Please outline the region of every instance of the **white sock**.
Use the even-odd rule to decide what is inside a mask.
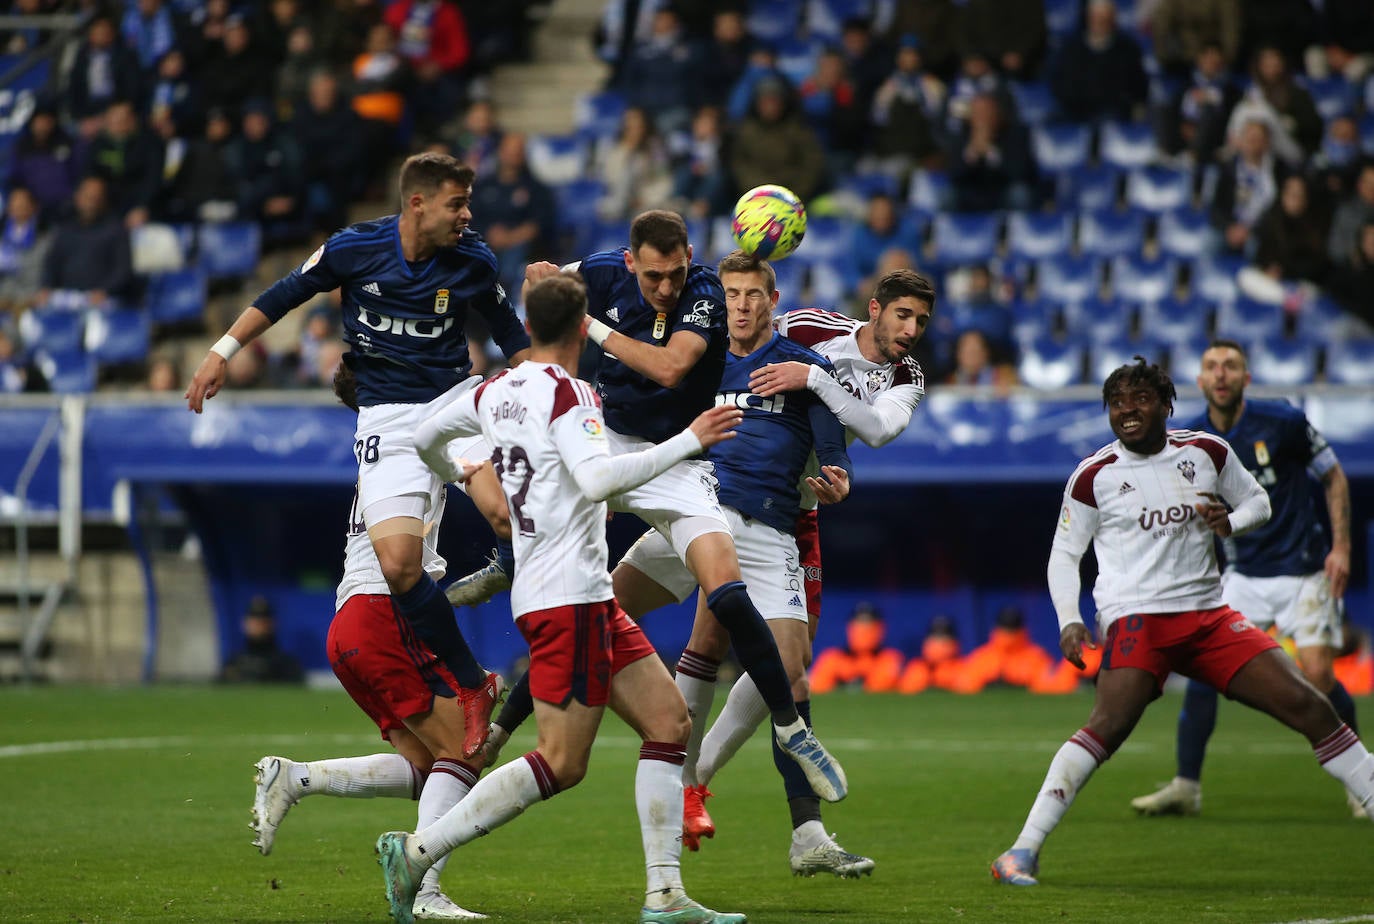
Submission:
[[[682,777],[683,785],[697,785],[696,765],[714,697],[719,663],[690,650],[684,650],[678,662],[675,680],[686,701],[692,722]]]
[[[1100,739],[1086,729],[1080,729],[1058,751],[1052,761],[1044,781],[1023,828],[1012,849],[1030,849],[1038,853],[1045,840],[1062,819],[1079,791],[1109,754]]]
[[[1342,782],[1366,810],[1374,814],[1374,759],[1350,727],[1343,723],[1338,729],[1313,747],[1323,770]]]
[[[477,782],[479,771],[467,764],[457,760],[439,759],[434,762],[419,799],[417,830],[422,830],[442,817],[465,797]],[[440,888],[439,877],[448,859],[447,853],[437,861],[425,874],[420,889],[421,893],[437,892]]]
[[[406,840],[405,851],[412,864],[426,869],[452,850],[488,833],[515,818],[531,805],[550,797],[558,791],[557,783],[546,761],[537,751],[532,751],[522,759],[511,761],[491,772],[474,786],[468,795],[435,822]]]
[[[752,678],[746,673],[733,684],[722,711],[711,725],[700,745],[700,752],[696,762],[696,777],[700,784],[708,784],[718,770],[730,760],[771,713]]]
[[[399,798],[415,798],[423,785],[421,775],[404,757],[395,753],[380,753],[373,755],[295,763],[292,767],[293,781],[300,795],[325,794],[338,797],[357,798],[390,797]]]
[[[655,910],[667,908],[683,894],[680,865],[683,804],[682,763],[685,757],[685,747],[674,743],[646,742],[641,747],[635,781],[635,799],[640,825],[646,864],[646,892],[645,907]]]
[[[821,845],[830,838],[822,823],[816,820],[810,820],[793,829],[792,836],[793,844],[804,850]]]

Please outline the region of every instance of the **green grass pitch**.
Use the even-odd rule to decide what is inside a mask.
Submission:
[[[682,861],[689,893],[714,908],[745,911],[756,924],[907,922],[1276,922],[1374,918],[1374,829],[1349,818],[1340,786],[1321,771],[1300,737],[1235,704],[1224,703],[1205,776],[1205,812],[1200,818],[1137,819],[1127,802],[1172,775],[1176,695],[1155,704],[1128,745],[1095,776],[1043,852],[1040,888],[1018,890],[992,883],[987,865],[1016,836],[1054,750],[1087,718],[1089,694],[1047,698],[998,689],[974,697],[829,695],[814,704],[818,731],[847,767],[852,795],[826,811],[826,823],[846,847],[877,859],[875,875],[856,881],[793,878],[787,866],[787,811],[765,742],[757,737],[713,782],[717,837]],[[269,858],[251,848],[252,763],[266,753],[302,759],[372,753],[386,747],[342,692],[154,686],[136,689],[7,689],[0,719],[0,920],[8,922],[361,922],[386,920],[382,881],[371,850],[378,832],[414,826],[413,802],[310,797],[290,811]],[[608,717],[586,782],[454,854],[443,879],[454,899],[501,922],[634,922],[644,881],[632,791],[637,745],[619,719]],[[508,760],[533,746],[532,732],[521,732],[502,754]]]

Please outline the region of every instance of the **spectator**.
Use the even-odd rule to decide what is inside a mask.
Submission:
[[[313,22],[302,10],[300,0],[268,0],[268,2],[257,4],[257,15],[252,26],[254,35],[258,37],[263,57],[275,71],[286,62],[291,34],[298,29],[312,30]]]
[[[995,361],[993,351],[987,337],[981,330],[970,328],[959,333],[955,343],[954,354],[955,364],[953,369],[945,379],[945,384],[958,385],[991,385],[1001,392],[1006,392],[1017,383],[1017,375],[1014,366],[1004,361]]]
[[[675,168],[673,196],[680,201],[690,217],[700,219],[727,212],[730,206],[723,165],[723,140],[720,110],[713,106],[704,106],[693,116],[691,131]]]
[[[479,177],[484,177],[496,171],[498,152],[503,134],[499,126],[494,104],[488,100],[473,100],[464,115],[462,125],[453,142],[453,153],[464,163],[473,168]]]
[[[652,30],[653,17],[660,4],[653,0],[608,0],[593,35],[592,42],[595,54],[611,68],[606,86],[615,87],[621,84],[624,68],[635,46],[649,38]]]
[[[146,109],[151,127],[165,114],[188,131],[196,132],[202,128],[204,116],[204,101],[200,82],[193,80],[187,71],[185,55],[180,49],[172,49],[158,64],[156,80],[149,91]]]
[[[752,112],[737,128],[729,156],[730,172],[738,190],[747,190],[762,184],[778,184],[789,188],[805,202],[821,190],[825,167],[825,152],[819,141],[797,111],[794,99],[786,82],[776,78],[768,78],[757,84]]]
[[[100,129],[105,111],[114,100],[135,98],[139,94],[138,62],[132,53],[121,44],[114,20],[107,15],[95,15],[87,26],[85,40],[79,45],[67,78],[64,97],[69,115],[76,122],[82,137],[91,137]]]
[[[1004,81],[994,69],[988,56],[980,51],[971,51],[962,60],[959,74],[950,85],[943,115],[943,129],[947,136],[956,137],[964,131],[970,108],[975,97],[982,95],[991,95],[995,97],[1000,109],[1008,120],[1016,121],[1016,104]]]
[[[235,354],[229,361],[226,368],[225,387],[234,390],[248,390],[271,387],[277,383],[271,360],[261,339],[254,341]]]
[[[919,36],[925,53],[925,66],[944,81],[953,78],[959,62],[959,9],[955,0],[905,0],[897,5],[888,30],[889,38],[911,35]]]
[[[1275,154],[1293,169],[1300,169],[1306,158],[1317,150],[1322,136],[1322,121],[1308,92],[1296,83],[1282,54],[1277,47],[1267,46],[1257,51],[1252,72],[1253,82],[1233,111],[1227,131],[1232,132],[1244,121],[1260,118],[1269,123],[1272,147]]]
[[[106,111],[104,128],[92,141],[89,160],[89,172],[106,180],[110,207],[130,229],[137,228],[148,220],[152,203],[158,192],[162,178],[162,152],[157,138],[142,126],[133,103],[129,101],[115,101]]]
[[[1287,172],[1277,162],[1270,150],[1270,134],[1267,122],[1258,119],[1244,123],[1235,142],[1236,153],[1232,159],[1224,164],[1217,182],[1210,212],[1212,224],[1222,233],[1225,248],[1233,253],[1240,253],[1245,249],[1251,230],[1277,198],[1280,180]]]
[[[1297,66],[1306,50],[1317,38],[1317,16],[1314,8],[1320,5],[1310,0],[1244,0],[1242,17],[1241,44],[1235,62],[1251,61],[1258,50],[1264,47],[1275,47],[1290,66]]]
[[[869,197],[864,222],[855,226],[852,233],[850,252],[856,271],[863,276],[871,276],[875,271],[881,254],[890,247],[904,247],[919,245],[919,241],[909,241],[905,239],[900,227],[897,203],[891,195],[879,192]]]
[[[241,126],[241,134],[229,142],[224,149],[226,170],[233,185],[239,218],[258,221],[263,225],[263,241],[272,246],[301,236],[302,196],[304,178],[299,147],[289,134],[274,127],[270,104],[263,99],[245,103]]]
[[[71,199],[79,178],[84,156],[83,146],[72,139],[60,125],[53,108],[38,106],[16,140],[8,183],[29,189],[34,195],[44,216],[50,219],[55,218]]]
[[[788,80],[777,67],[777,55],[773,48],[761,44],[753,47],[749,55],[747,66],[737,82],[730,92],[726,106],[727,122],[736,124],[748,116],[752,108],[758,83],[764,80]]]
[[[1311,161],[1310,168],[1318,184],[1317,191],[1321,200],[1328,203],[1336,203],[1344,200],[1354,192],[1362,164],[1358,124],[1351,115],[1343,115],[1330,120],[1327,124],[1321,148]]]
[[[257,47],[248,23],[242,15],[235,13],[225,18],[222,41],[208,49],[205,73],[213,77],[205,81],[207,104],[234,111],[247,100],[272,98],[275,70],[266,56]]]
[[[1088,0],[1085,31],[1066,40],[1052,65],[1050,79],[1052,92],[1063,114],[1075,121],[1093,121],[1105,119],[1132,120],[1147,100],[1148,86],[1141,49],[1136,40],[1117,26],[1116,8],[1112,0]]]
[[[225,663],[219,678],[224,682],[259,683],[301,683],[304,679],[304,673],[299,660],[279,648],[276,636],[273,607],[264,597],[256,596],[251,601],[242,621],[243,648]]]
[[[41,224],[37,200],[28,188],[17,186],[11,188],[6,198],[4,215],[0,222],[0,316],[26,308],[32,303],[39,290],[43,264],[49,240]]]
[[[1374,328],[1374,298],[1370,298],[1374,290],[1374,218],[1358,228],[1357,245],[1346,262],[1336,266],[1330,278],[1330,289],[1346,310],[1359,319],[1370,328]]]
[[[509,292],[520,292],[526,264],[543,258],[547,247],[552,243],[555,229],[555,208],[552,192],[528,170],[526,137],[516,131],[504,135],[498,150],[496,171],[483,177],[474,190],[472,208],[486,241],[497,256],[499,279]]]
[[[939,164],[940,147],[936,135],[937,120],[944,105],[945,87],[937,78],[923,71],[920,43],[914,36],[904,36],[899,44],[895,68],[875,93],[873,108],[875,166],[890,174],[904,178],[914,166],[933,167]]]
[[[1308,74],[1315,77],[1325,77],[1331,74],[1342,76],[1355,85],[1374,67],[1374,6],[1364,0],[1324,0],[1319,4],[1315,4],[1318,18],[1316,46],[1308,49],[1305,57]]]
[[[383,4],[353,0],[320,0],[315,6],[319,13],[312,26],[315,45],[323,59],[339,67],[348,67],[367,49],[374,27],[382,22]]]
[[[951,310],[945,313],[949,323],[939,328],[944,340],[955,339],[960,331],[972,329],[983,334],[994,359],[999,362],[1014,358],[1015,350],[1012,334],[1012,314],[1007,304],[998,300],[994,292],[994,281],[991,271],[986,265],[976,264],[959,273],[953,274],[947,284],[952,289],[963,288],[962,294],[952,301]]]
[[[339,327],[340,307],[340,289],[335,289],[314,299],[305,320],[294,357],[288,357],[292,380],[296,385],[305,386],[314,384],[321,361],[320,356],[326,344],[342,340]]]
[[[14,337],[6,326],[0,325],[0,394],[12,394],[24,392],[45,390],[46,384],[32,363],[16,343]]]
[[[31,26],[6,28],[7,24],[0,24],[0,55],[11,55],[20,56],[38,49],[44,41],[44,30]],[[53,11],[44,7],[48,5],[44,0],[14,0],[6,12],[16,16],[39,16]]]
[[[673,178],[668,150],[644,110],[631,106],[624,114],[616,143],[602,152],[598,158],[597,171],[607,191],[597,206],[598,214],[606,221],[626,220],[640,212],[666,205],[672,193]]]
[[[1242,17],[1239,0],[1157,0],[1150,15],[1150,28],[1156,55],[1166,73],[1181,77],[1188,75],[1205,47],[1215,47],[1219,53],[1223,71],[1229,72],[1234,66],[1240,43]]]
[[[1027,209],[1032,207],[1036,170],[1027,132],[1019,123],[1009,123],[995,95],[983,93],[972,100],[967,121],[958,135],[948,159],[955,211],[987,211],[1001,209]]]
[[[433,133],[443,121],[462,108],[466,93],[464,69],[470,53],[466,23],[458,6],[450,0],[397,0],[385,9],[384,20],[399,38],[397,50],[409,63],[414,79],[409,100],[419,131]]]
[[[145,384],[147,390],[154,393],[171,394],[181,393],[182,389],[180,373],[178,366],[173,360],[165,356],[155,356],[149,361]]]
[[[871,603],[858,603],[846,626],[846,646],[827,648],[817,652],[810,679],[812,693],[825,693],[846,685],[858,686],[865,692],[889,692],[895,688],[905,659],[899,649],[884,647],[885,625],[881,614]]]
[[[125,45],[132,50],[138,67],[146,78],[151,78],[159,61],[170,51],[179,45],[180,37],[180,26],[172,9],[159,0],[137,0],[126,5],[126,10],[120,26]]]
[[[848,173],[867,145],[868,110],[859,106],[856,88],[846,72],[844,58],[836,49],[826,49],[818,57],[815,69],[801,84],[800,91],[802,109],[808,122],[831,156],[831,171],[837,174]]]
[[[312,77],[318,71],[329,67],[316,50],[314,35],[310,26],[302,24],[293,27],[287,36],[284,59],[277,72],[276,85],[276,97],[280,105],[294,116],[306,98]]]
[[[974,52],[986,55],[1006,78],[1020,81],[1033,80],[1038,72],[1046,48],[1047,36],[1044,0],[967,0],[962,11],[960,48],[963,58]]]
[[[1191,76],[1174,97],[1163,116],[1161,147],[1172,154],[1186,153],[1195,164],[1209,164],[1225,142],[1228,119],[1240,95],[1226,67],[1224,54],[1220,45],[1214,42],[1207,42],[1199,49]]]
[[[98,176],[88,176],[79,183],[73,197],[75,216],[57,226],[43,263],[38,301],[41,305],[51,302],[57,292],[77,293],[73,298],[82,302],[99,306],[128,295],[134,281],[128,232],[124,225],[108,211],[106,182]]]
[[[1338,267],[1348,266],[1356,260],[1356,248],[1361,245],[1363,227],[1374,219],[1374,162],[1367,162],[1361,167],[1356,184],[1354,196],[1341,203],[1335,211],[1328,241],[1328,255],[1332,263]]]
[[[846,69],[854,83],[856,92],[856,104],[865,112],[871,112],[874,98],[878,90],[890,73],[892,57],[890,50],[875,39],[866,20],[852,17],[843,24],[840,39],[840,50],[845,60]]]
[[[385,23],[377,23],[368,30],[365,49],[352,61],[353,89],[352,107],[362,120],[369,171],[383,163],[401,144],[400,129],[405,113],[407,92],[410,80],[409,66],[396,50],[395,36]]]
[[[330,231],[346,226],[348,205],[362,194],[365,179],[366,151],[354,142],[362,135],[360,121],[352,108],[341,99],[337,78],[328,69],[320,68],[311,76],[306,101],[293,122],[292,133],[299,148],[305,183],[303,210],[306,221],[317,230]]]
[[[751,42],[746,31],[743,13],[735,8],[716,11],[713,21],[712,37],[704,52],[705,65],[702,72],[703,92],[706,103],[719,107],[725,106],[730,96],[732,88],[738,84],[748,65],[751,48]]]
[[[233,135],[233,124],[223,110],[213,109],[206,116],[202,138],[185,131],[170,114],[156,120],[154,126],[163,144],[163,180],[151,211],[159,221],[176,223],[230,220],[236,216],[235,191],[225,163],[225,149]]]
[[[657,130],[664,136],[685,129],[695,108],[703,101],[699,92],[705,62],[697,44],[685,36],[677,12],[670,6],[663,6],[655,12],[651,34],[647,40],[636,43],[626,61],[620,86],[629,104],[652,114]]]

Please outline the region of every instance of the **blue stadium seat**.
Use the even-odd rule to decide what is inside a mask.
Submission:
[[[1034,126],[1030,134],[1036,163],[1040,170],[1050,173],[1061,173],[1080,169],[1088,164],[1091,145],[1091,128],[1082,124],[1044,124]]]
[[[767,43],[778,43],[796,33],[804,4],[802,0],[749,0],[746,18],[746,32],[755,40]]]
[[[580,227],[577,232],[577,243],[576,252],[580,258],[596,252],[614,250],[628,245],[628,230],[624,220],[606,220],[594,219]]]
[[[41,350],[57,353],[62,353],[80,350],[84,339],[84,312],[79,310],[65,310],[45,308],[25,311],[19,318],[18,332],[23,342],[30,351]]]
[[[1082,383],[1085,352],[1083,346],[1074,340],[1059,341],[1046,338],[1022,343],[1018,371],[1021,380],[1031,388],[1048,389],[1061,388]]]
[[[531,172],[537,179],[549,186],[558,186],[581,178],[586,170],[590,155],[590,145],[584,137],[575,134],[571,135],[528,135],[526,146],[528,165]]]
[[[896,178],[888,174],[873,172],[849,174],[839,182],[842,189],[855,195],[865,201],[876,195],[887,195],[895,199],[900,199],[900,183]]]
[[[201,322],[208,297],[208,278],[204,270],[195,267],[176,271],[149,276],[146,300],[153,322],[160,324],[177,324]]]
[[[1063,311],[1065,326],[1071,336],[1087,339],[1090,345],[1124,339],[1129,336],[1133,317],[1133,309],[1124,302],[1094,296],[1083,300],[1066,304]]]
[[[784,259],[777,261],[770,261],[770,265],[774,270],[776,278],[776,286],[780,294],[780,309],[785,310],[792,307],[801,307],[804,303],[803,299],[806,289],[808,267],[802,262],[792,259]]]
[[[1233,301],[1219,306],[1216,318],[1216,333],[1218,337],[1235,340],[1242,343],[1253,342],[1263,339],[1277,339],[1283,333],[1284,315],[1282,306],[1258,301],[1241,295]]]
[[[1060,39],[1079,30],[1081,13],[1081,0],[1045,0],[1046,27],[1053,39]]]
[[[1016,301],[1009,308],[1012,318],[1012,338],[1019,343],[1033,342],[1042,339],[1049,339],[1055,333],[1058,322],[1059,311],[1057,305],[1046,298],[1039,298],[1032,300]]]
[[[810,280],[812,301],[823,307],[842,311],[850,301],[860,281],[860,276],[849,254],[839,254],[830,258],[810,264]]]
[[[1113,257],[1140,253],[1145,244],[1146,217],[1143,213],[1132,211],[1100,210],[1086,212],[1080,217],[1079,230],[1079,248],[1082,253],[1102,257]]]
[[[576,236],[583,230],[598,222],[595,205],[605,194],[605,185],[599,179],[581,179],[552,188],[557,207],[555,213],[559,232]],[[579,251],[578,256],[586,255]]]
[[[76,394],[89,393],[95,389],[97,377],[97,367],[94,359],[78,349],[74,350],[52,351],[40,350],[35,353],[35,362],[39,370],[47,380],[50,390],[59,394]]]
[[[1323,120],[1328,121],[1342,115],[1353,114],[1356,109],[1357,95],[1353,86],[1339,73],[1325,78],[1297,77],[1298,82],[1305,86]]]
[[[941,211],[949,200],[951,186],[948,176],[945,172],[916,169],[911,176],[908,204],[931,215]]]
[[[814,71],[823,44],[813,40],[790,37],[775,43],[776,65],[779,71],[795,86],[800,86]]]
[[[850,252],[854,225],[847,219],[835,216],[809,216],[803,241],[795,253],[794,258],[809,264],[813,264],[834,259]]]
[[[1168,348],[1170,376],[1177,382],[1185,382],[1195,377],[1200,373],[1202,356],[1212,341],[1207,336],[1173,343]]]
[[[1099,158],[1102,163],[1127,170],[1147,166],[1159,158],[1153,127],[1147,122],[1132,123],[1108,122],[1102,125],[1099,137]]]
[[[909,206],[901,210],[897,232],[899,237],[912,249],[913,256],[919,256],[922,245],[929,233],[932,219],[930,214],[913,206]]]
[[[733,236],[732,219],[728,216],[717,216],[711,220],[709,238],[705,240],[694,242],[694,248],[708,257],[711,262],[717,261],[738,247]]]
[[[1348,338],[1351,334],[1352,317],[1336,302],[1326,295],[1318,295],[1304,305],[1296,320],[1296,330],[1298,335],[1310,340],[1321,343],[1331,343]]]
[[[1335,384],[1374,386],[1374,340],[1366,339],[1352,339],[1329,343],[1326,349],[1325,370],[1327,382]]]
[[[1215,304],[1224,304],[1235,300],[1240,295],[1236,280],[1236,274],[1245,264],[1243,258],[1219,254],[1210,254],[1195,260],[1191,265],[1191,288],[1193,293]]]
[[[946,267],[988,262],[995,256],[1001,225],[1001,216],[995,213],[962,213],[940,212],[933,222],[931,240],[934,260]]]
[[[1054,116],[1057,104],[1047,83],[1035,81],[1011,81],[1008,85],[1016,105],[1016,115],[1022,123],[1032,126],[1040,126],[1047,122]]]
[[[1160,252],[1169,256],[1194,259],[1201,255],[1213,252],[1217,248],[1218,238],[1207,213],[1203,210],[1185,207],[1165,212],[1158,217],[1156,234]]]
[[[1136,355],[1142,356],[1152,363],[1163,364],[1166,358],[1166,349],[1158,343],[1147,339],[1135,339],[1122,337],[1096,343],[1091,347],[1088,361],[1089,369],[1088,373],[1089,381],[1096,383],[1104,382],[1108,375],[1120,366],[1132,363]]]
[[[1213,311],[1208,303],[1198,297],[1182,298],[1171,296],[1156,301],[1146,302],[1140,307],[1139,324],[1142,333],[1152,338],[1172,344],[1200,340],[1207,336],[1211,326]]]
[[[147,312],[137,309],[93,309],[87,313],[85,336],[85,351],[103,365],[116,365],[143,361],[148,353],[151,336],[151,323]]]
[[[261,228],[256,222],[237,222],[211,223],[207,222],[200,225],[198,232],[198,262],[211,279],[236,278],[248,278],[255,272],[261,255]]]
[[[1126,180],[1125,194],[1127,205],[1154,215],[1170,212],[1189,205],[1192,198],[1192,176],[1189,171],[1154,165],[1132,170]]]
[[[1253,342],[1248,352],[1249,368],[1255,384],[1288,387],[1310,384],[1316,379],[1318,349],[1316,343],[1300,338],[1268,338]]]
[[[1110,209],[1117,204],[1121,184],[1121,172],[1113,167],[1099,164],[1059,174],[1056,180],[1056,200],[1061,207],[1072,207],[1081,211]]]
[[[1072,246],[1073,226],[1073,215],[1065,213],[1016,212],[1009,215],[1007,225],[1007,254],[1010,258],[1032,260],[1069,254]]]
[[[1137,303],[1161,300],[1172,293],[1178,278],[1178,262],[1168,257],[1158,257],[1152,260],[1142,256],[1137,252],[1116,257],[1112,262],[1110,281],[1113,291],[1118,298]]]
[[[575,125],[579,131],[593,139],[614,138],[618,132],[627,104],[622,94],[614,91],[607,91],[598,93],[584,95],[578,99],[575,109]]]
[[[1039,261],[1036,265],[1037,290],[1040,296],[1062,304],[1072,302],[1082,301],[1097,294],[1102,280],[1102,265],[1100,261],[1088,256],[1063,256]]]

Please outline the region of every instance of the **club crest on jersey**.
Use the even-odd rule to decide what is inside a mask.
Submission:
[[[885,372],[881,369],[871,369],[866,374],[866,383],[869,392],[876,392],[881,390],[884,384],[885,378]]]
[[[324,254],[325,246],[322,244],[310,255],[302,265],[300,271],[302,273],[306,273],[319,263]]]
[[[439,289],[436,294],[434,305],[434,312],[437,314],[443,314],[447,313],[449,306],[449,289]]]
[[[688,314],[684,315],[683,323],[691,323],[703,328],[709,328],[711,322],[710,318],[712,305],[710,301],[703,299],[694,304]]]
[[[1257,440],[1254,444],[1254,451],[1257,463],[1261,466],[1266,466],[1270,464],[1271,458],[1266,442],[1262,440]]]
[[[1193,483],[1196,475],[1194,462],[1186,459],[1177,464],[1178,469],[1189,484]]]
[[[666,330],[666,321],[667,315],[663,312],[657,312],[655,322],[652,331],[652,337],[655,339],[662,339]]]

